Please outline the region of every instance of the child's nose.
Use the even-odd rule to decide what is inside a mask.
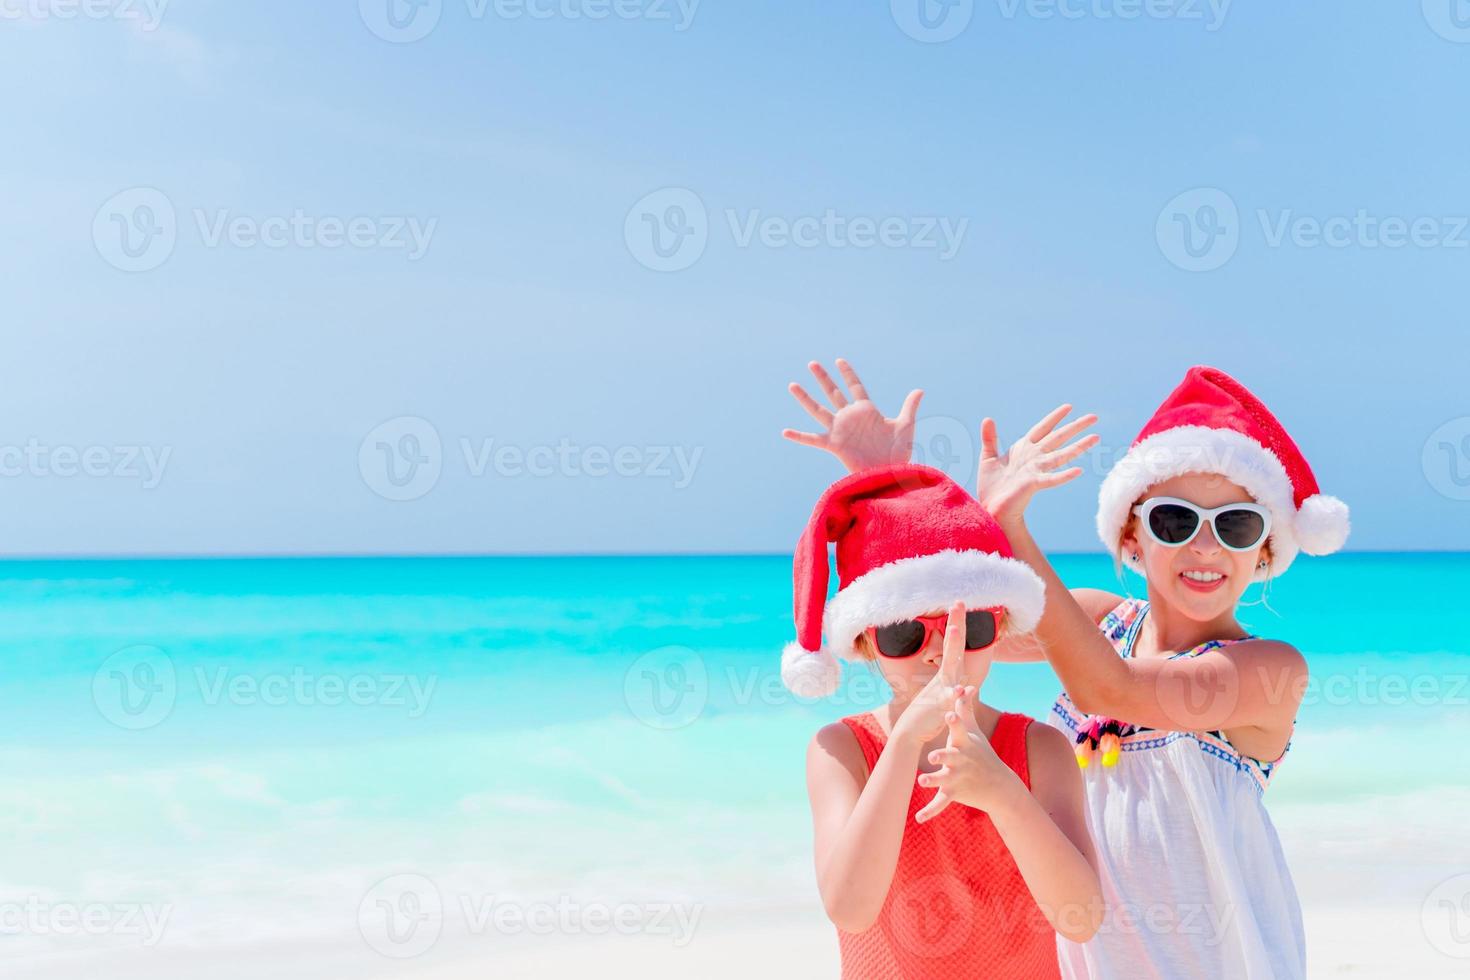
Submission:
[[[1208,557],[1218,554],[1222,549],[1214,531],[1213,523],[1205,523],[1190,543],[1191,550],[1198,554]]]
[[[930,633],[925,647],[922,652],[922,657],[926,663],[935,666],[939,665],[943,659],[943,627],[941,626]]]

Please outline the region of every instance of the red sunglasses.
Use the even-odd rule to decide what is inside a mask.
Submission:
[[[874,648],[883,656],[894,659],[905,658],[915,655],[926,647],[932,634],[937,632],[943,637],[947,625],[948,613],[918,617],[892,624],[867,628],[865,632]],[[967,611],[965,619],[965,651],[975,651],[990,647],[996,640],[1004,606]]]

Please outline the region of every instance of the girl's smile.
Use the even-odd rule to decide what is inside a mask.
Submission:
[[[1211,593],[1225,587],[1229,577],[1228,573],[1224,570],[1201,567],[1189,567],[1179,573],[1179,578],[1185,587],[1193,591],[1204,593]]]

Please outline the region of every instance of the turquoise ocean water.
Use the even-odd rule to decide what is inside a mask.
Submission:
[[[386,874],[421,872],[448,889],[526,899],[559,895],[700,903],[711,922],[814,906],[802,756],[811,733],[825,721],[878,704],[881,689],[860,671],[832,702],[799,702],[779,686],[779,649],[792,637],[788,557],[600,557],[555,558],[10,561],[0,567],[0,836],[7,844],[0,899],[41,895],[57,901],[167,902],[172,911],[165,943],[198,949],[350,935],[363,893]],[[1309,901],[1318,862],[1324,896],[1338,879],[1412,890],[1444,869],[1470,870],[1459,822],[1470,778],[1463,747],[1470,732],[1470,555],[1355,554],[1301,561],[1241,618],[1254,632],[1291,641],[1307,654],[1314,674],[1291,753],[1268,796]],[[998,665],[985,690],[991,704],[1044,717],[1057,686],[1044,665]],[[1068,584],[1124,589],[1107,558],[1069,555],[1056,561]],[[46,941],[7,934],[9,949],[45,954]]]

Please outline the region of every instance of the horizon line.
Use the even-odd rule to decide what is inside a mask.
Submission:
[[[659,551],[639,552],[625,551],[549,552],[375,552],[356,552],[120,552],[116,553],[26,552],[0,554],[0,562],[45,561],[171,561],[240,560],[457,559],[685,558],[790,558],[790,551]],[[1340,551],[1336,555],[1470,555],[1470,549],[1443,549],[1366,548]],[[1106,551],[1098,550],[1047,550],[1048,556],[1110,558]]]

